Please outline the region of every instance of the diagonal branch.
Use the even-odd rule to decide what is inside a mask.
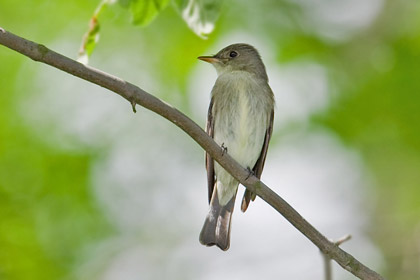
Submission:
[[[249,176],[249,172],[235,161],[230,155],[225,153],[198,125],[177,109],[144,91],[138,87],[119,78],[73,60],[51,50],[44,46],[25,39],[6,31],[0,27],[0,44],[18,52],[32,59],[49,65],[110,90],[118,94],[134,105],[138,104],[162,116],[182,129],[191,137],[234,177],[247,188],[258,195],[282,215],[296,228],[321,250],[321,252],[337,262],[342,267],[361,279],[378,280],[384,278],[374,271],[370,269],[325,237],[309,223],[283,199],[254,176]]]

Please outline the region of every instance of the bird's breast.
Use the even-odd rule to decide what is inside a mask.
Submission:
[[[269,86],[257,80],[252,74],[242,73],[233,73],[219,77],[213,90],[213,98],[214,138],[217,143],[227,148],[229,154],[245,167],[252,168],[258,158],[262,148],[265,135],[268,124],[268,118],[271,111],[270,106],[269,93],[265,87]]]

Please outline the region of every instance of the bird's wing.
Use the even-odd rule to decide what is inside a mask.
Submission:
[[[259,179],[260,179],[264,166],[267,153],[270,140],[272,135],[273,128],[274,112],[274,108],[271,112],[269,124],[266,131],[263,147],[262,148],[261,153],[253,169],[254,175]],[[241,209],[244,213],[248,207],[251,200],[255,200],[256,194],[251,192],[247,189],[244,194],[244,195],[241,206]]]
[[[266,131],[263,148],[262,148],[260,156],[257,161],[253,169],[253,171],[256,177],[260,179],[264,166],[268,148],[270,139],[271,139],[273,128],[274,110],[272,110],[270,116],[270,120],[269,125]]]
[[[214,165],[214,161],[211,156],[207,153],[206,154],[206,168],[207,172],[208,190],[208,195],[209,203],[210,203],[214,187],[215,180]],[[212,113],[213,102],[213,98],[212,98],[209,106],[207,120],[206,131],[208,135],[212,138],[214,138],[214,121]]]

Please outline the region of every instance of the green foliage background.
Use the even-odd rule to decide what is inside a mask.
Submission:
[[[163,84],[154,93],[190,114],[190,96],[186,95],[189,75],[198,55],[205,54],[217,40],[236,31],[256,34],[276,50],[276,60],[281,64],[302,59],[310,59],[326,67],[334,91],[328,108],[311,119],[310,126],[315,127],[322,126],[336,133],[345,144],[359,151],[372,175],[373,205],[373,222],[368,232],[383,254],[384,266],[380,272],[388,279],[419,279],[420,252],[420,81],[419,77],[420,54],[420,3],[413,1],[383,1],[381,11],[372,24],[345,40],[333,40],[311,30],[305,14],[299,5],[286,1],[215,1],[216,7],[221,7],[221,14],[216,13],[210,1],[195,1],[206,4],[211,11],[209,22],[215,21],[215,29],[205,41],[191,31],[178,12],[188,1],[159,1],[160,7],[151,6],[153,1],[123,1],[125,5],[111,5],[99,15],[101,40],[92,55],[90,64],[100,67],[101,63],[97,57],[112,57],[113,53],[129,50],[148,61],[143,67]],[[2,47],[0,51],[0,279],[78,279],[71,271],[79,261],[79,256],[89,245],[112,235],[115,229],[100,210],[91,191],[90,164],[101,157],[102,150],[83,147],[76,150],[69,150],[48,141],[49,129],[40,134],[37,127],[29,127],[22,117],[21,103],[26,101],[28,93],[32,94],[35,72],[46,69],[11,51]],[[0,26],[18,35],[49,46],[64,38],[77,46],[98,3],[96,0],[82,1],[32,1],[22,3],[10,0],[0,0]],[[76,57],[77,49],[64,48],[56,50],[72,57]],[[116,73],[111,69],[103,69],[125,78],[135,77],[134,73]],[[274,145],[278,144],[284,131],[276,133]],[[141,11],[146,16],[130,15],[129,11]],[[151,24],[141,28],[130,25],[131,20],[142,25]],[[148,43],[139,50],[135,50],[139,41]],[[288,129],[295,129],[292,123]],[[142,87],[142,82],[134,82]]]

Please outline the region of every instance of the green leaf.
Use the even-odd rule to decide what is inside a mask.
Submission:
[[[95,10],[95,11],[89,22],[89,27],[88,31],[84,34],[78,56],[78,61],[87,65],[89,57],[92,53],[99,39],[100,24],[99,23],[98,18],[101,13],[106,6],[113,3],[113,0],[102,0]]]
[[[85,35],[84,35],[81,47],[79,51],[78,60],[80,62],[87,65],[89,56],[91,55],[96,45],[99,40],[99,34],[100,26],[98,22],[96,17],[92,17],[89,25],[89,29]]]
[[[222,4],[222,0],[174,0],[174,3],[181,15],[184,20],[192,31],[193,31],[199,36],[205,38],[214,30],[215,23],[219,16],[221,9]]]
[[[170,0],[119,0],[120,4],[125,7],[129,6],[132,15],[132,19],[133,23],[137,25],[144,26],[148,25],[168,4]]]

